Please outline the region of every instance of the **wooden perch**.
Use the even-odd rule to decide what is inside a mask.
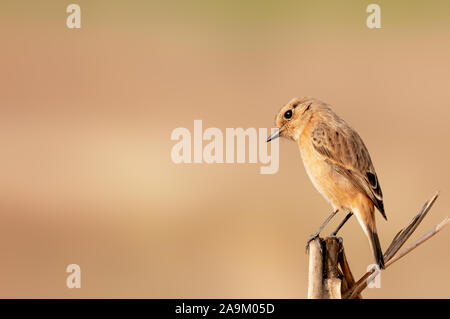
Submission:
[[[341,238],[335,237],[329,237],[325,239],[318,237],[309,243],[309,252],[310,256],[309,263],[309,276],[308,299],[341,299],[343,294],[355,285],[355,281],[346,258]]]
[[[308,299],[349,299],[362,298],[361,293],[374,278],[379,274],[380,270],[376,268],[366,273],[356,282],[355,281],[345,255],[342,238],[328,237],[324,239],[319,237],[309,243],[309,271],[308,294]],[[398,253],[397,253],[417,228],[429,211],[439,195],[437,192],[431,199],[427,201],[417,215],[402,229],[396,235],[389,246],[384,255],[385,263],[386,268],[419,246],[437,233],[449,223],[450,219],[447,217],[440,223],[409,246]]]
[[[323,261],[321,240],[319,237],[311,241],[309,245],[309,271],[308,294],[308,299],[318,299],[322,298],[323,292],[322,278],[323,266]]]

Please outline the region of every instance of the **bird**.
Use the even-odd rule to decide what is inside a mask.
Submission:
[[[383,195],[377,175],[369,153],[362,139],[356,131],[331,109],[330,105],[320,100],[310,97],[302,97],[293,99],[281,108],[275,119],[276,130],[268,137],[267,143],[279,137],[284,137],[297,142],[306,172],[315,187],[332,206],[333,211],[315,233],[310,236],[308,243],[318,236],[327,223],[340,211],[348,212],[346,216],[339,226],[331,235],[335,236],[337,232],[354,213],[368,240],[376,263],[380,269],[385,269],[385,264],[376,226],[375,215],[375,207],[387,221],[383,201]]]

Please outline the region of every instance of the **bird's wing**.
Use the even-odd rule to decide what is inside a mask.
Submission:
[[[368,151],[359,135],[347,125],[331,126],[325,123],[317,124],[312,130],[311,138],[314,149],[342,175],[346,177],[356,188],[368,196],[386,220],[383,202],[383,197],[377,176]]]

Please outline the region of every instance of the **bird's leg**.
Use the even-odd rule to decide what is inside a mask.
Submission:
[[[328,218],[324,221],[316,232],[309,237],[306,246],[306,250],[308,253],[309,243],[317,237],[318,237],[320,233],[323,229],[329,222],[337,213],[340,210],[336,209],[338,210],[333,211]]]
[[[330,235],[330,237],[335,237],[339,231],[344,225],[353,214],[352,212],[349,212],[342,221],[339,225]]]

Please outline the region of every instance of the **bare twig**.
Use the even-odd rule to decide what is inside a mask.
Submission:
[[[347,260],[346,257],[343,245],[341,247],[341,251],[339,255],[339,264],[343,274],[342,287],[342,294],[344,294],[355,286],[355,280]],[[356,296],[356,299],[362,299],[362,297],[360,294]]]
[[[386,251],[384,255],[385,261],[389,261],[397,252],[403,245],[416,229],[422,221],[426,215],[433,205],[439,195],[439,192],[436,192],[434,196],[424,204],[424,205],[417,215],[411,220],[409,224],[399,231]]]
[[[323,292],[323,260],[321,242],[319,236],[309,243],[309,260],[308,299],[318,299],[322,298]]]
[[[341,292],[341,280],[338,278],[327,278],[329,279],[324,279],[324,294],[322,298],[325,299],[342,299]]]
[[[317,238],[310,242],[309,249],[310,254],[309,259],[309,273],[308,298],[362,298],[361,293],[367,286],[380,272],[380,268],[375,268],[365,273],[356,283],[352,274],[346,258],[341,238],[332,236],[325,239]],[[385,264],[386,268],[393,264],[432,237],[450,223],[450,219],[447,217],[440,223],[428,232],[406,248],[398,252],[423,220],[433,205],[439,195],[438,191],[432,198],[425,203],[419,213],[412,218],[408,225],[399,231],[384,254]]]
[[[310,299],[341,299],[342,289],[342,283],[343,275],[339,268],[339,262],[342,249],[342,239],[335,237],[329,237],[325,239],[318,237],[309,243],[309,274],[308,297]]]
[[[412,244],[403,250],[396,256],[392,258],[386,263],[386,267],[392,264],[403,257],[414,249],[416,248],[439,232],[444,227],[449,223],[450,220],[447,216],[442,222],[437,225],[432,229],[417,240]]]
[[[339,238],[333,237],[329,237],[324,240],[323,244],[324,248],[323,257],[324,269],[323,273],[324,279],[323,298],[330,299],[341,299],[341,282],[342,274],[338,267],[339,254],[341,250],[342,244]]]
[[[390,259],[386,262],[386,268],[403,257],[426,241],[432,237],[445,227],[450,221],[450,220],[447,216],[442,222],[437,225],[432,229],[409,246],[401,251],[397,256]],[[342,297],[351,299],[355,298],[367,287],[367,283],[377,276],[380,270],[374,269],[374,270],[367,272],[355,285],[352,290],[349,291]]]

